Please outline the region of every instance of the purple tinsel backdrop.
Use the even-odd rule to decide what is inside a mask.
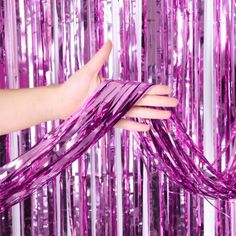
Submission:
[[[226,151],[225,149],[232,136],[232,123],[236,116],[236,84],[235,75],[236,57],[235,38],[236,4],[234,0],[219,0],[215,1],[191,0],[134,1],[82,0],[45,0],[0,0],[0,88],[32,87],[64,82],[76,70],[86,63],[108,37],[113,41],[113,50],[109,62],[100,73],[107,78],[168,84],[174,88],[174,94],[180,101],[177,111],[179,116],[187,128],[187,132],[209,158],[216,157],[215,167],[223,171],[236,147],[232,144]],[[153,166],[148,162],[146,168],[137,154],[137,144],[132,133],[126,131],[112,130],[95,145],[56,178],[32,194],[29,198],[0,214],[0,235],[158,235],[236,235],[236,208],[234,201],[208,200],[179,188],[161,172],[151,175]],[[39,141],[50,130],[59,125],[59,121],[45,123],[25,130],[0,137],[0,164],[4,164],[24,153]]]

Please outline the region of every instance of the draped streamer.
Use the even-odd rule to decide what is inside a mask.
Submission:
[[[21,200],[26,196],[58,174],[76,159],[81,157],[85,151],[115,125],[148,89],[150,85],[142,83],[135,83],[128,82],[124,83],[123,82],[104,82],[98,90],[79,112],[63,123],[54,130],[44,136],[31,150],[0,168],[0,191],[1,195],[0,199],[1,211]],[[151,160],[151,163],[156,170],[163,171],[171,180],[187,190],[196,194],[200,194],[214,198],[225,199],[231,199],[236,197],[235,161],[234,156],[230,159],[231,165],[225,171],[221,173],[210,164],[192,140],[186,133],[186,129],[177,117],[173,115],[170,121],[165,122],[150,120],[151,130],[145,133],[138,133],[137,138],[144,153],[144,158],[142,151],[138,154],[147,164],[147,160]],[[201,164],[201,168],[195,165],[195,159]],[[235,127],[233,127],[233,140],[236,135]],[[58,150],[53,150],[58,143],[60,147]],[[192,151],[192,158],[187,154]]]

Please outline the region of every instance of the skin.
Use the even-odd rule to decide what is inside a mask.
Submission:
[[[22,89],[4,90],[0,90],[0,105],[1,109],[0,124],[0,135],[6,134],[13,131],[17,131],[23,129],[51,120],[62,119],[67,119],[79,109],[100,83],[100,80],[98,74],[103,65],[107,61],[113,45],[109,39],[103,46],[91,59],[88,63],[70,77],[67,81],[62,84],[42,87]],[[133,131],[148,131],[150,126],[127,119],[125,119],[130,117],[134,118],[159,119],[168,119],[172,114],[168,111],[159,110],[158,107],[176,107],[178,103],[177,99],[168,96],[172,90],[170,87],[162,85],[154,85],[144,96],[141,100],[136,103],[127,113],[114,127],[121,128]]]

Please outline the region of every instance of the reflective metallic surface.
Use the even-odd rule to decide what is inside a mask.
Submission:
[[[93,0],[89,1],[73,0],[42,1],[38,0],[1,0],[0,5],[0,88],[32,87],[63,82],[76,70],[86,63],[108,37],[113,41],[113,50],[110,60],[100,73],[103,77],[116,79],[168,84],[174,88],[173,94],[179,99],[180,103],[176,114],[187,129],[182,130],[180,124],[171,122],[166,126],[158,126],[153,130],[153,135],[162,135],[157,141],[159,147],[147,149],[152,134],[145,134],[138,138],[143,138],[144,154],[155,150],[159,151],[158,158],[152,158],[141,155],[139,151],[140,144],[136,142],[137,136],[126,131],[111,130],[80,158],[69,166],[57,178],[52,180],[16,206],[0,213],[0,235],[161,235],[236,235],[234,200],[228,201],[217,200],[205,207],[202,194],[211,195],[230,198],[234,196],[234,158],[236,146],[234,138],[236,127],[234,122],[236,115],[235,42],[235,16],[236,6],[234,0],[218,1],[174,1],[170,0],[154,1],[139,0],[123,1]],[[0,137],[0,160],[2,166],[33,147],[48,132],[59,125],[59,120],[42,124],[25,130]],[[204,171],[202,178],[199,171],[205,169],[206,162],[195,149],[186,134],[190,136],[199,149],[205,153],[209,161],[214,162],[210,177]],[[59,143],[54,150],[60,154],[74,145],[75,138],[62,147]],[[174,158],[173,163],[177,168],[165,170],[173,178],[168,178],[163,172],[158,170],[168,166],[165,162]],[[169,134],[181,142],[178,146],[168,143]],[[61,130],[58,135],[53,136],[56,144],[61,134],[70,137]],[[179,187],[184,185],[185,188],[201,194],[191,194]],[[209,219],[212,219],[214,231],[209,231]],[[35,186],[43,181],[43,177],[34,183]],[[210,218],[206,220],[206,213],[211,210]],[[173,183],[181,179],[186,179],[177,185]],[[160,156],[168,158],[160,162]],[[27,163],[16,160],[20,164]],[[28,161],[33,161],[33,155]],[[187,179],[187,173],[192,175]],[[49,163],[45,158],[45,165]]]

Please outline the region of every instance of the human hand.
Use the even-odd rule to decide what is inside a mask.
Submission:
[[[56,109],[58,110],[58,118],[62,119],[66,119],[69,117],[81,107],[89,96],[90,96],[100,83],[100,80],[98,74],[103,64],[107,61],[112,48],[112,44],[109,39],[103,46],[91,59],[88,63],[79,70],[72,75],[68,80],[59,86],[59,92]],[[114,127],[121,128],[133,131],[148,131],[150,127],[146,124],[139,123],[135,121],[126,119],[128,117],[136,118],[153,119],[167,119],[171,117],[171,112],[169,111],[157,109],[159,107],[176,107],[178,102],[176,98],[165,96],[170,94],[172,90],[170,87],[162,85],[154,85],[126,114]]]

